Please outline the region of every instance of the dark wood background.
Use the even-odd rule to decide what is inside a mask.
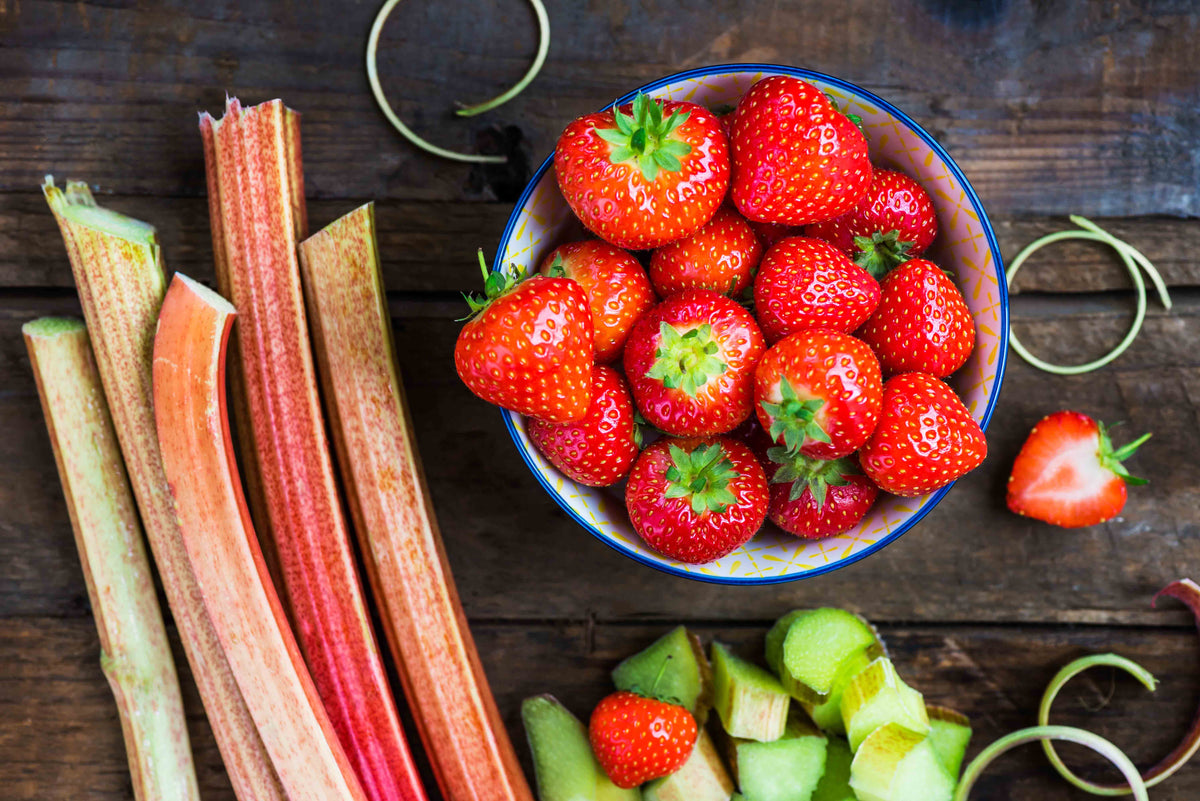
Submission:
[[[1061,663],[1082,654],[1112,650],[1140,661],[1163,681],[1155,695],[1105,671],[1086,675],[1063,694],[1055,719],[1098,730],[1146,765],[1175,743],[1200,697],[1200,652],[1190,618],[1173,602],[1151,610],[1151,594],[1174,578],[1200,575],[1200,221],[1200,23],[1190,0],[990,0],[811,0],[807,2],[552,1],[553,42],[545,71],[517,101],[472,121],[454,119],[450,103],[488,98],[522,75],[534,49],[534,20],[523,0],[410,2],[399,5],[384,35],[380,69],[387,90],[406,120],[438,144],[510,155],[508,166],[474,168],[424,156],[391,131],[369,95],[361,60],[375,0],[212,0],[67,2],[0,0],[0,789],[6,799],[106,801],[132,797],[115,709],[98,664],[98,643],[19,328],[33,316],[78,312],[62,242],[37,187],[44,174],[87,180],[104,203],[158,225],[168,266],[207,280],[213,275],[197,110],[221,111],[226,91],[252,103],[279,96],[301,113],[309,211],[314,230],[367,199],[375,199],[400,352],[429,478],[464,603],[505,718],[519,741],[519,699],[542,690],[556,693],[582,716],[607,691],[606,672],[622,657],[679,621],[756,653],[766,624],[791,607],[823,604],[851,607],[882,625],[902,671],[930,700],[960,708],[976,719],[977,747],[1033,720],[1040,692]],[[459,291],[476,285],[475,247],[491,251],[523,183],[569,120],[648,80],[694,65],[738,61],[784,62],[843,76],[893,101],[937,135],[964,169],[992,216],[1007,257],[1040,233],[1065,227],[1067,213],[1088,215],[1145,250],[1173,286],[1174,312],[1152,305],[1144,333],[1124,357],[1099,373],[1066,379],[1038,373],[1013,357],[989,437],[991,455],[921,525],[879,555],[823,578],[761,589],[710,586],[662,575],[620,557],[576,528],[530,478],[495,413],[458,384],[451,363]],[[1125,424],[1120,436],[1156,432],[1129,467],[1152,483],[1134,491],[1123,516],[1089,530],[1061,531],[1008,514],[1002,500],[1007,470],[1028,429],[1041,416],[1064,407]],[[1115,344],[1132,315],[1128,278],[1104,249],[1062,245],[1027,268],[1011,309],[1022,340],[1049,357],[1080,362]],[[1006,758],[982,781],[975,799],[1076,798],[1032,747]],[[203,793],[208,800],[233,798],[190,680],[181,663]],[[1159,801],[1200,797],[1200,764],[1153,791]]]

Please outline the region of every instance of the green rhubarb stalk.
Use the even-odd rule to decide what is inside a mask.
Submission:
[[[135,504],[85,325],[76,319],[42,318],[22,326],[65,497],[101,645],[101,665],[117,702],[135,796],[140,801],[191,801],[199,796],[179,684],[159,606]]]

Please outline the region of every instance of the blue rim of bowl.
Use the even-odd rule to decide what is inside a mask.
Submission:
[[[707,583],[734,585],[770,585],[812,578],[838,570],[878,552],[910,530],[932,510],[954,486],[954,481],[930,496],[905,522],[881,539],[861,550],[836,562],[799,573],[760,577],[713,576],[667,565],[631,550],[599,532],[564,500],[535,465],[526,449],[521,446],[511,411],[501,410],[505,425],[528,468],[547,492],[570,517],[599,541],[627,557],[663,573]],[[605,106],[601,110],[632,101],[637,92],[647,92],[687,79],[731,72],[761,72],[769,74],[782,74],[833,85],[878,105],[918,134],[944,162],[963,188],[983,227],[999,277],[1004,275],[1003,261],[995,233],[981,201],[972,186],[951,156],[936,140],[909,116],[889,102],[868,91],[841,79],[811,70],[774,64],[744,63],[715,65],[688,70],[656,80],[630,92]],[[981,429],[986,431],[993,415],[1002,386],[1007,360],[1009,323],[1007,283],[998,280],[1000,291],[1000,330],[999,357],[992,392],[980,423]],[[521,210],[554,161],[552,153],[534,173],[514,207],[500,239],[493,265],[498,270]]]

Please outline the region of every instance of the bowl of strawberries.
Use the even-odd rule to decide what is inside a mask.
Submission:
[[[504,408],[504,422],[535,478],[574,519],[602,542],[655,569],[700,580],[736,584],[774,583],[818,575],[875,553],[910,529],[986,456],[985,430],[995,407],[1005,366],[1008,298],[997,240],[977,195],[946,151],[905,113],[860,87],[820,73],[776,65],[742,64],[699,68],[660,79],[568,125],[516,205],[455,350],[457,372],[473,393]]]

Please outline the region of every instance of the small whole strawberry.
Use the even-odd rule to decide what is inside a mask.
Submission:
[[[867,345],[850,335],[827,329],[811,329],[793,334],[770,348],[761,359],[755,372],[754,400],[758,418],[773,440],[787,449],[815,459],[836,459],[854,452],[868,440],[876,426],[882,402],[882,380],[877,360]]]
[[[644,269],[631,254],[605,242],[595,239],[565,244],[557,248],[544,260],[539,271],[546,276],[570,278],[579,283],[587,296],[593,321],[595,358],[598,363],[607,364],[619,358],[629,332],[637,319],[654,305],[657,299]]]
[[[733,171],[731,195],[739,211],[749,220],[790,225],[806,225],[837,217],[854,207],[870,185],[872,173],[865,136],[849,118],[838,111],[820,89],[791,76],[772,76],[756,82],[739,102],[732,125],[731,146]]]
[[[709,289],[736,298],[749,286],[763,253],[763,249],[748,223],[732,208],[723,205],[712,219],[695,233],[655,250],[651,258],[649,276],[658,295],[665,298],[685,289]]]
[[[719,119],[704,107],[688,102],[660,101],[639,93],[632,104],[584,116],[569,124],[557,142],[554,161],[560,191],[577,217],[591,232],[613,245],[632,250],[656,248],[694,233],[711,218],[724,199],[728,186],[730,169],[727,139]]]
[[[597,760],[607,776],[618,788],[629,789],[651,780],[674,773],[688,760],[698,735],[697,723],[691,713],[684,707],[620,690],[602,699],[592,712],[588,729],[589,739]]]
[[[881,283],[881,302],[857,334],[875,350],[885,374],[892,375],[904,372],[922,372],[937,377],[945,377],[960,369],[974,349],[975,333],[973,318],[959,290],[935,264],[922,258],[905,262],[890,272]]]
[[[866,475],[881,489],[892,494],[907,497],[920,496],[941,488],[977,467],[987,455],[987,444],[983,432],[956,394],[943,381],[922,373],[905,373],[891,378],[884,385],[882,411],[873,435],[859,453],[860,462]]]
[[[627,340],[623,364],[636,404],[645,419],[661,431],[678,436],[705,436],[729,432],[752,412],[754,369],[766,345],[752,315],[732,299],[711,290],[685,290],[660,303],[638,321]]]
[[[625,492],[626,506],[632,525],[648,546],[671,559],[690,564],[703,564],[723,557],[749,540],[760,528],[766,516],[769,492],[762,465],[746,445],[728,438],[708,438],[676,439],[664,438],[656,441],[642,452],[630,473]]]
[[[544,456],[571,480],[589,486],[602,487],[612,485],[625,476],[638,456],[640,438],[635,418],[636,410],[624,379],[611,367],[594,365],[592,372],[590,405],[585,418],[575,423],[550,423],[534,419],[528,421],[527,432],[529,439]]]
[[[937,217],[930,197],[918,182],[905,174],[894,170],[875,169],[868,191],[851,210],[836,218],[808,226],[805,234],[830,242],[878,279],[903,261],[920,256],[934,240],[938,231]]]
[[[1085,527],[1105,522],[1121,512],[1127,500],[1127,485],[1143,485],[1145,480],[1131,476],[1121,463],[1135,452],[1151,435],[1146,434],[1118,449],[1114,449],[1106,427],[1086,415],[1070,411],[1060,411],[1043,418],[1031,431],[1014,463],[1007,487],[1007,505],[1013,512],[1065,528]]]
[[[485,280],[485,298],[466,297],[473,315],[458,334],[454,357],[458,375],[471,391],[483,400],[534,418],[557,423],[578,421],[586,415],[590,403],[593,330],[586,295],[578,283],[565,278],[553,278],[537,275],[525,278],[511,271],[488,271],[481,250],[478,257]]]
[[[816,460],[776,446],[768,452],[773,464],[767,469],[771,485],[768,518],[785,531],[803,539],[817,540],[843,533],[858,524],[865,516],[877,498],[878,488],[864,475],[853,457],[830,460]]]
[[[757,318],[768,341],[773,343],[792,333],[809,328],[821,327],[849,333],[858,328],[875,310],[880,300],[881,289],[875,279],[829,243],[808,237],[793,237],[777,242],[763,257],[754,286],[754,301]]]

